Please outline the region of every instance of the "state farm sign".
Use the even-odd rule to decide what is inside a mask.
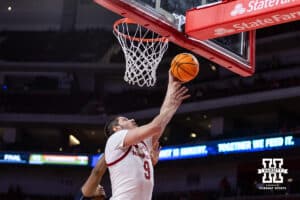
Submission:
[[[251,12],[258,11],[263,9],[270,8],[282,5],[292,3],[290,2],[295,2],[295,0],[250,0],[245,8],[242,3],[237,3],[234,8],[230,13],[231,16],[235,16],[239,14],[243,14],[246,12]]]
[[[188,35],[198,39],[204,40],[224,36],[266,27],[298,20],[300,19],[300,0],[237,0],[209,7],[189,10],[186,15],[186,25],[185,30]]]

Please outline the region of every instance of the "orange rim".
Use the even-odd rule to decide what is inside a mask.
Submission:
[[[114,31],[123,37],[129,40],[140,42],[168,42],[168,39],[165,37],[161,36],[157,38],[150,38],[152,39],[147,38],[143,38],[133,37],[129,35],[127,35],[119,31],[118,28],[119,25],[124,23],[125,24],[133,24],[140,25],[138,24],[132,20],[128,18],[123,18],[116,21],[113,26]]]

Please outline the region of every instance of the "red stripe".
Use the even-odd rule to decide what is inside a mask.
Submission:
[[[144,145],[147,149],[149,151],[148,147],[143,140],[142,142],[141,140],[142,145],[143,143]]]
[[[125,153],[118,159],[110,163],[107,163],[107,165],[108,167],[113,165],[117,163],[126,157],[130,151],[132,146],[130,146],[126,153]]]

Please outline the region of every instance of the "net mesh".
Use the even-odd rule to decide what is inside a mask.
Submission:
[[[135,84],[141,87],[146,86],[150,87],[155,85],[156,81],[156,71],[159,64],[162,58],[168,47],[168,40],[164,37],[162,37],[154,32],[140,25],[125,19],[123,19],[114,25],[114,34],[117,38],[121,46],[125,56],[126,68],[124,76],[124,80],[130,84],[135,85]]]

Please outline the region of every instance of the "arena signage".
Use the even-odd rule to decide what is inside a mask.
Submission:
[[[28,162],[28,157],[29,157],[27,153],[0,153],[0,163],[4,163],[17,164],[27,164]]]
[[[188,35],[201,40],[212,39],[212,38],[221,37],[247,31],[254,30],[284,23],[300,20],[300,0],[235,0],[207,7],[188,10],[186,14],[186,26],[185,30]]]
[[[300,145],[300,144],[296,143],[294,136],[289,135],[282,137],[283,136],[273,137],[260,138],[246,139],[234,140],[220,141],[208,142],[204,144],[200,145],[186,146],[170,147],[166,147],[161,150],[159,158],[161,160],[172,160],[192,158],[203,157],[217,155],[237,153],[255,152],[280,149],[284,149],[295,146]]]
[[[84,166],[88,165],[88,156],[80,155],[63,155],[45,154],[31,154],[29,158],[29,164],[40,165],[48,164],[61,165],[79,165]]]

